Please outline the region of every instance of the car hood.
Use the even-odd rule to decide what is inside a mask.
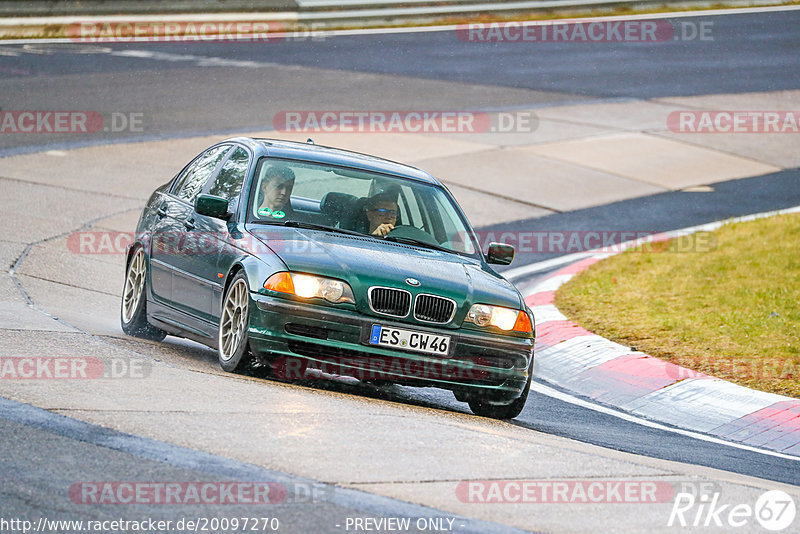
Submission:
[[[464,316],[473,303],[484,303],[519,308],[523,302],[515,287],[496,273],[486,268],[477,260],[450,253],[370,238],[322,231],[280,227],[250,229],[251,233],[280,257],[290,271],[322,275],[346,280],[353,289],[359,309],[370,310],[366,300],[368,288],[374,286],[393,287],[408,290],[413,294],[428,293],[450,298],[456,301],[458,308],[456,316]],[[415,279],[421,284],[415,287],[406,282],[407,277]]]

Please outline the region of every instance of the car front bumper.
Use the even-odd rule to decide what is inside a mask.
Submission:
[[[461,401],[477,398],[491,402],[510,402],[521,395],[532,369],[533,339],[515,337],[473,330],[436,328],[394,321],[389,318],[366,316],[354,310],[340,309],[255,294],[251,295],[256,305],[251,308],[249,333],[250,345],[255,354],[285,371],[299,370],[298,361],[307,362],[308,367],[328,374],[350,376],[363,380],[419,386],[430,386],[453,390]],[[369,343],[371,329],[374,324],[450,336],[451,345],[446,356],[383,348]],[[287,378],[301,378],[290,374]]]

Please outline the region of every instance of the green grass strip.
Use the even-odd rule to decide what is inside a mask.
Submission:
[[[604,337],[674,363],[752,388],[800,398],[800,213],[776,217],[727,225],[714,232],[710,239],[676,240],[658,245],[648,244],[599,262],[572,279],[557,292],[556,304],[563,313],[586,328]]]

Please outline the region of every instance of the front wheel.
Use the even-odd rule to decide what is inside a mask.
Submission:
[[[242,373],[249,367],[252,357],[249,347],[248,333],[249,317],[249,289],[245,273],[241,270],[234,278],[225,295],[221,312],[218,339],[218,356],[220,365],[225,372]]]
[[[146,300],[146,267],[144,249],[138,245],[127,268],[121,306],[121,328],[128,335],[155,341],[161,341],[167,336],[166,332],[153,326],[147,321]]]
[[[500,405],[495,405],[482,402],[478,399],[469,400],[468,403],[472,412],[479,416],[497,419],[512,419],[518,416],[524,408],[528,397],[531,384],[533,364],[530,365],[529,375],[521,396],[508,404]]]

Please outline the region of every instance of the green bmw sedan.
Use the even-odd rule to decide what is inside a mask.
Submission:
[[[533,369],[534,321],[519,291],[490,266],[510,264],[515,250],[507,244],[489,243],[484,250],[454,197],[438,180],[417,168],[363,154],[312,144],[269,139],[233,138],[208,148],[151,195],[140,217],[134,242],[127,249],[125,282],[121,308],[122,331],[130,335],[161,341],[168,334],[192,339],[217,349],[221,368],[232,373],[261,368],[282,379],[352,377],[363,381],[449,389],[477,415],[506,419],[518,416],[527,400]]]

